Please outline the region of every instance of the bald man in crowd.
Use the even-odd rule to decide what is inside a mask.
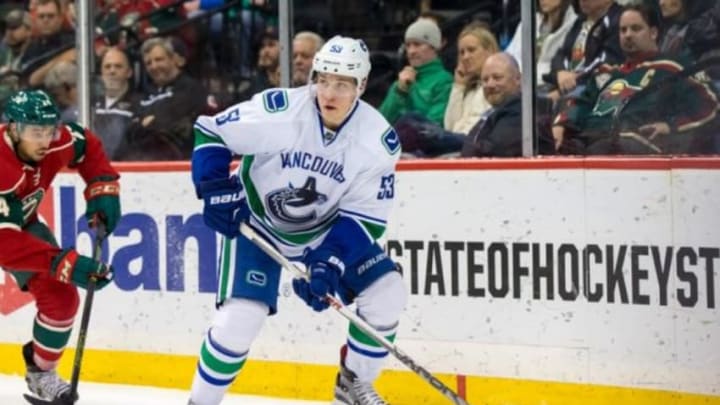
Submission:
[[[495,53],[488,57],[482,69],[481,78],[484,94],[491,107],[471,129],[463,145],[461,153],[461,157],[505,157],[522,156],[522,117],[520,91],[521,87],[521,75],[517,61],[509,53]]]
[[[133,120],[136,116],[141,95],[135,91],[132,81],[133,72],[130,60],[124,50],[112,47],[106,49],[102,56],[100,67],[104,93],[96,96],[95,103],[95,127],[102,140],[107,155],[114,159],[116,151],[122,143]]]

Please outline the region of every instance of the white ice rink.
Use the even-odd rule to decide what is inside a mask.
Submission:
[[[76,405],[186,405],[188,397],[188,391],[122,385],[90,383],[81,381],[78,390],[80,394],[80,398]],[[13,377],[5,375],[0,375],[0,405],[28,405],[21,394],[28,392],[24,381],[21,377]],[[324,402],[302,401],[253,396],[227,395],[222,405],[313,405],[328,404]]]

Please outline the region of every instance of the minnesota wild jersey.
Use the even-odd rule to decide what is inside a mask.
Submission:
[[[380,113],[363,101],[357,102],[341,126],[336,131],[324,127],[313,93],[308,86],[294,89],[270,89],[256,95],[250,100],[233,106],[214,116],[202,116],[195,123],[196,138],[195,155],[210,151],[214,148],[224,148],[243,157],[238,173],[244,187],[248,204],[252,213],[251,223],[279,247],[286,256],[300,256],[307,247],[316,248],[341,216],[355,221],[364,232],[368,242],[373,242],[383,234],[394,195],[395,165],[400,153],[400,139]],[[210,163],[198,166],[194,158],[193,178],[203,178],[207,172],[215,170]]]
[[[51,142],[44,158],[36,164],[29,164],[19,159],[9,133],[7,125],[0,125],[0,166],[0,241],[0,265],[7,269],[20,269],[24,271],[43,272],[49,271],[52,259],[61,249],[50,244],[27,231],[27,227],[38,221],[38,208],[44,196],[58,172],[65,168],[75,168],[87,183],[99,177],[119,178],[118,174],[111,165],[103,150],[100,140],[89,130],[75,123],[69,123],[58,128],[56,138]]]
[[[598,67],[583,93],[557,116],[554,125],[561,125],[577,131],[611,134],[615,124],[619,131],[635,132],[643,125],[656,122],[665,122],[671,127],[673,132],[682,133],[700,127],[714,118],[718,107],[717,98],[707,85],[692,77],[683,78],[679,76],[688,61],[676,60],[657,54],[639,62],[627,62],[620,65],[612,65],[604,64]],[[640,93],[651,86],[658,86],[653,90]]]

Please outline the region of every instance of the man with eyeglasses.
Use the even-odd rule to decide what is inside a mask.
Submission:
[[[60,0],[37,0],[34,12],[33,28],[36,34],[22,58],[21,62],[24,71],[27,75],[27,81],[31,87],[41,87],[45,77],[49,70],[57,63],[61,61],[74,61],[76,56],[74,46],[74,32],[63,29],[63,8]]]
[[[112,278],[112,267],[80,254],[73,247],[61,248],[48,227],[38,219],[38,207],[46,191],[59,171],[68,167],[77,169],[88,185],[84,193],[87,203],[86,216],[92,228],[102,223],[108,234],[112,232],[120,217],[118,174],[111,166],[103,151],[100,141],[87,129],[75,123],[60,125],[58,108],[44,91],[19,91],[9,99],[4,114],[8,122],[0,126],[0,133],[4,141],[0,143],[0,253],[0,266],[11,275],[22,290],[30,293],[35,299],[37,310],[33,324],[32,339],[21,348],[26,365],[26,379],[30,392],[39,399],[51,402],[72,403],[78,398],[71,398],[70,385],[57,375],[56,368],[70,337],[79,302],[77,287],[86,288],[91,277],[96,280],[96,288],[100,289],[109,284]]]

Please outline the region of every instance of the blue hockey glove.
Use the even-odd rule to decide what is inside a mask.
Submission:
[[[316,255],[311,254],[307,256],[305,261],[307,265],[309,274],[309,281],[302,279],[293,279],[293,291],[314,310],[320,312],[328,308],[330,304],[324,299],[327,294],[334,295],[338,289],[340,277],[342,272],[341,268],[342,264],[336,257],[330,257],[324,260],[314,260],[312,256]]]
[[[204,201],[203,218],[206,225],[216,231],[229,238],[237,237],[240,234],[239,229],[240,224],[248,218],[250,214],[246,201],[242,185],[236,175],[231,177],[223,179],[201,182],[198,186],[198,192]]]

